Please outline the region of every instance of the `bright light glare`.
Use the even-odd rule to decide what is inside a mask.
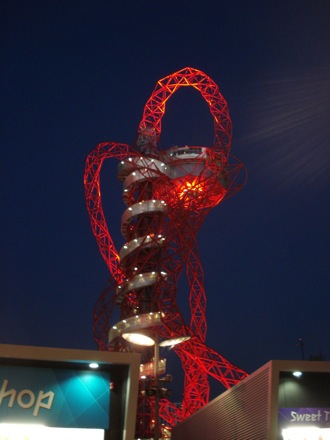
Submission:
[[[203,184],[200,183],[198,179],[194,179],[192,182],[186,181],[184,183],[179,189],[179,196],[181,200],[185,195],[188,191],[191,194],[202,193],[204,189],[204,188]]]
[[[284,429],[282,431],[283,440],[321,440],[319,439],[326,440],[330,440],[330,428],[305,427],[297,427]]]
[[[124,333],[123,332],[122,337],[129,342],[139,345],[144,346],[153,346],[155,343],[155,341],[150,337],[144,334],[140,333]]]
[[[184,342],[190,339],[192,337],[190,336],[183,336],[181,337],[174,338],[170,339],[167,339],[163,341],[159,344],[161,347],[170,346],[174,346]]]
[[[302,376],[302,372],[300,371],[295,371],[291,374],[294,374],[292,375],[298,378]]]
[[[25,424],[12,424],[0,423],[0,440],[59,440],[57,439],[66,440],[104,440],[104,430],[100,429],[63,428],[52,428],[41,425]]]
[[[93,362],[89,364],[89,366],[91,369],[95,369],[99,368],[99,365],[97,363]]]
[[[290,192],[298,189],[304,194],[307,188],[321,187],[328,177],[328,138],[327,134],[330,77],[327,69],[309,69],[290,75],[286,72],[277,72],[258,84],[258,93],[254,96],[252,112],[254,116],[249,131],[250,135],[243,140],[248,146],[251,142],[255,146],[258,170],[265,183],[281,193],[284,189],[289,188]],[[310,139],[313,139],[313,148],[310,147]]]

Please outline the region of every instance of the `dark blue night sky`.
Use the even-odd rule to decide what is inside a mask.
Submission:
[[[321,354],[330,360],[330,300],[329,167],[330,5],[327,0],[255,1],[219,1],[73,0],[45,1],[2,0],[0,18],[1,46],[1,274],[0,343],[7,343],[90,349],[95,347],[92,331],[93,307],[109,276],[91,231],[84,201],[83,175],[86,156],[99,142],[114,141],[133,144],[144,106],[158,79],[187,66],[201,69],[217,83],[228,103],[234,127],[232,153],[245,163],[249,177],[243,190],[213,210],[198,233],[208,301],[208,344],[242,369],[251,372],[271,359],[301,359],[299,337],[304,339],[304,357]],[[196,91],[185,87],[173,96],[166,107],[161,139],[162,149],[179,144],[197,145],[210,144],[213,138],[213,120],[204,101]],[[116,163],[107,165],[102,175],[103,192],[110,230],[119,249],[124,241],[120,234],[120,219],[125,207],[121,200],[121,185],[116,178]],[[181,307],[188,310],[186,289],[183,281],[179,294]]]

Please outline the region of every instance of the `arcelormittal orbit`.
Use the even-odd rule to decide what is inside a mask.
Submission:
[[[136,141],[132,146],[115,142],[100,143],[88,156],[84,176],[86,202],[92,228],[102,255],[114,280],[114,290],[105,290],[95,306],[94,321],[95,338],[101,350],[122,351],[134,351],[138,347],[128,341],[130,335],[138,330],[146,332],[155,340],[162,341],[180,337],[183,342],[174,348],[181,360],[184,372],[184,387],[182,407],[178,408],[163,395],[156,397],[146,389],[142,378],[138,406],[136,438],[149,438],[153,436],[155,404],[159,405],[159,414],[162,422],[170,427],[191,414],[209,401],[209,388],[208,375],[220,381],[225,388],[230,387],[248,375],[205,344],[207,325],[205,313],[206,299],[203,281],[203,271],[200,260],[196,236],[205,218],[212,208],[239,190],[244,183],[246,173],[242,163],[230,155],[232,127],[227,104],[214,81],[200,70],[187,67],[158,81],[152,94],[145,106],[142,119],[138,127]],[[181,145],[164,150],[157,148],[161,132],[161,123],[167,101],[178,88],[186,86],[192,87],[198,90],[207,103],[214,121],[214,142],[212,146]],[[111,237],[102,207],[100,183],[100,172],[104,159],[118,159],[118,177],[123,184],[123,199],[126,206],[121,219],[121,232],[124,238],[123,246],[118,253]],[[189,286],[190,322],[186,322],[177,304],[177,284],[184,270]],[[142,351],[143,366],[141,370],[151,385],[155,379],[154,366],[159,363],[159,376],[164,372],[157,356],[154,363],[155,351],[149,347]],[[120,323],[110,323],[115,307],[120,309]],[[165,437],[166,430],[161,426],[161,437]]]

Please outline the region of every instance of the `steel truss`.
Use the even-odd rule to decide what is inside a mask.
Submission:
[[[209,211],[226,198],[237,192],[245,182],[245,169],[241,162],[230,155],[232,126],[227,105],[215,82],[201,71],[191,68],[185,68],[158,81],[152,94],[145,106],[142,119],[138,127],[137,138],[133,146],[112,142],[101,143],[88,155],[84,177],[86,202],[92,229],[103,257],[110,271],[113,281],[100,297],[94,309],[94,330],[95,338],[101,350],[131,351],[135,348],[118,336],[109,345],[108,336],[114,309],[119,307],[121,320],[149,313],[161,312],[161,325],[154,326],[148,330],[159,339],[190,335],[189,340],[174,348],[181,360],[185,376],[182,407],[178,408],[165,398],[160,399],[160,415],[164,425],[171,427],[210,401],[208,376],[215,378],[227,389],[248,375],[205,344],[207,324],[205,315],[206,303],[203,269],[201,265],[196,235]],[[179,146],[163,151],[158,149],[162,119],[167,101],[179,87],[186,86],[196,88],[208,104],[214,120],[214,142],[212,146]],[[108,229],[101,202],[100,173],[104,160],[116,158],[119,162],[118,177],[123,183],[123,199],[127,207],[122,216],[121,231],[125,241],[121,251],[117,251]],[[154,397],[146,397],[145,386],[141,379],[141,387],[139,396],[136,434],[138,438],[151,438],[153,433]],[[176,297],[178,281],[184,269],[189,285],[190,322],[186,323],[178,306]],[[153,350],[147,349],[142,352],[144,363],[153,362]],[[162,434],[165,437],[165,427]]]

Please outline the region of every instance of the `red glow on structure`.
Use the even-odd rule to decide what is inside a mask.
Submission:
[[[181,184],[178,189],[179,197],[181,200],[185,198],[189,198],[196,199],[196,197],[199,193],[203,193],[204,189],[203,184],[199,182],[197,178],[191,178],[193,179],[188,179]]]
[[[146,104],[134,146],[110,142],[100,144],[88,155],[85,172],[85,195],[92,228],[100,250],[113,278],[115,285],[104,291],[96,304],[94,314],[94,336],[101,350],[132,351],[134,347],[122,338],[116,326],[112,326],[113,338],[108,344],[108,334],[114,309],[118,307],[123,327],[130,325],[137,329],[142,317],[151,315],[148,331],[154,338],[163,339],[190,336],[188,340],[174,348],[181,360],[185,376],[185,380],[182,407],[178,408],[166,398],[160,398],[160,416],[165,425],[172,426],[205,405],[209,399],[209,387],[208,376],[215,378],[227,389],[245,377],[246,373],[232,364],[205,344],[207,324],[205,315],[206,297],[196,235],[205,218],[213,207],[239,190],[244,183],[245,176],[243,164],[229,154],[231,143],[231,124],[227,104],[213,80],[197,69],[185,68],[160,80]],[[165,112],[166,102],[178,88],[183,86],[189,86],[197,89],[208,104],[214,120],[214,144],[210,146],[181,146],[162,151],[157,148],[161,130],[161,120]],[[122,214],[121,229],[125,244],[118,253],[108,230],[102,206],[100,184],[100,172],[104,159],[119,159],[118,177],[123,183],[123,198],[126,208]],[[145,392],[145,382],[141,380],[138,408],[136,438],[152,438],[154,426],[154,398]],[[176,300],[178,280],[184,269],[189,285],[190,322],[185,322]],[[152,349],[144,349],[142,354],[144,364],[149,366],[155,356]]]

